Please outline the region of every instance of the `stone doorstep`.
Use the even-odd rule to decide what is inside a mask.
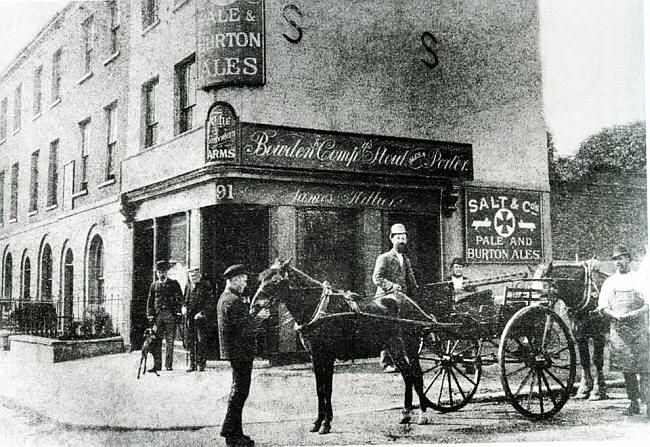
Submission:
[[[29,361],[34,361],[42,363],[53,363],[108,354],[125,352],[123,340],[121,336],[100,339],[80,340],[61,340],[43,337],[28,335],[11,335],[9,338],[9,350],[12,356],[18,357],[22,360]]]

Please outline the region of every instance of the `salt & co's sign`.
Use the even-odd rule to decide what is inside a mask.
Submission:
[[[467,188],[465,199],[465,224],[466,258],[468,263],[541,263],[543,258],[541,218],[541,193],[529,191]]]
[[[197,50],[196,54],[198,73],[198,87],[205,89],[221,85],[263,85],[265,81],[265,33],[264,0],[197,0],[196,9]]]

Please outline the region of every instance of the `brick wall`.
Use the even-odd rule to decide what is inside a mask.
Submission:
[[[551,182],[551,211],[553,254],[553,259],[575,259],[576,255],[581,259],[590,258],[594,255],[601,260],[608,260],[614,246],[620,243],[626,244],[638,260],[645,252],[648,235],[647,230],[647,194],[645,178],[618,178],[576,183]]]

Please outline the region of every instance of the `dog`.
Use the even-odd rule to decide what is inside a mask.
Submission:
[[[153,356],[153,350],[155,345],[156,337],[156,333],[153,328],[149,328],[144,331],[144,339],[141,351],[141,356],[140,363],[138,369],[138,373],[137,377],[139,380],[142,371],[143,376],[147,371],[147,357],[150,352]],[[158,372],[154,369],[155,374],[159,376]]]

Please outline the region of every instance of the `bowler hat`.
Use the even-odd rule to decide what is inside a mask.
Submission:
[[[460,258],[457,257],[453,259],[451,263],[452,267],[454,265],[460,265],[464,267],[466,265],[464,260]]]
[[[236,264],[229,267],[224,271],[223,276],[225,279],[229,279],[242,274],[246,274],[248,272],[243,264]]]
[[[406,234],[406,230],[404,225],[400,223],[397,223],[391,226],[390,238],[391,237],[396,234]]]
[[[625,245],[619,245],[614,248],[612,255],[612,259],[615,259],[621,256],[627,256],[631,259],[631,254]]]
[[[161,271],[165,271],[169,270],[170,266],[169,262],[164,260],[160,260],[156,262],[156,270]]]

